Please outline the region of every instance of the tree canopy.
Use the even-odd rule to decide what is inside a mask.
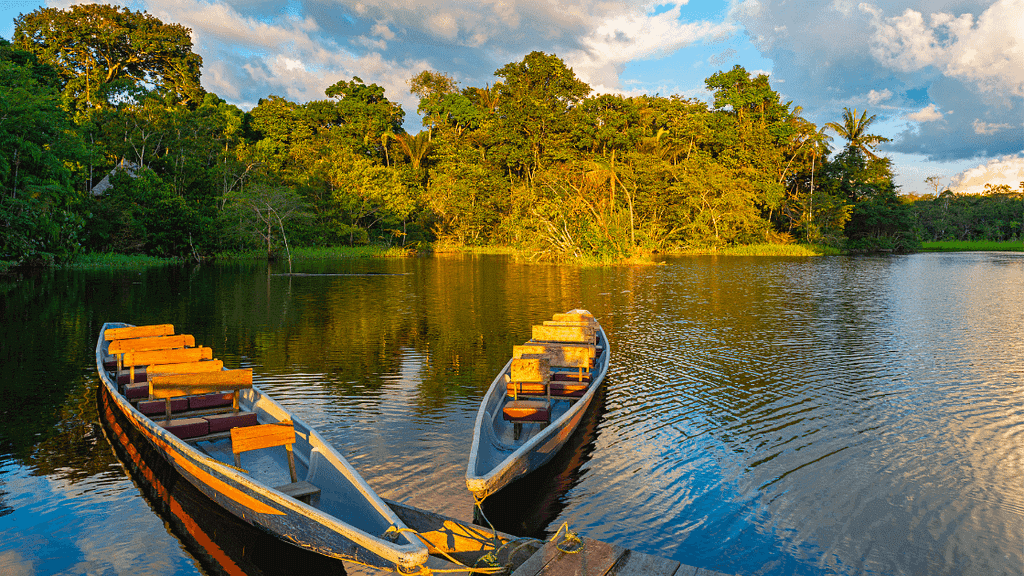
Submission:
[[[196,102],[202,99],[203,90],[199,82],[202,58],[193,52],[189,29],[179,24],[166,24],[149,14],[111,5],[88,4],[72,6],[68,9],[42,8],[16,18],[13,41],[15,45],[36,55],[40,61],[53,67],[61,77],[64,106],[71,111],[112,106],[141,92],[152,90],[163,96],[171,96],[183,103]]]

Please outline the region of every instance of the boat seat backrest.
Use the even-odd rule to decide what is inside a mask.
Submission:
[[[584,322],[596,324],[597,322],[593,315],[588,313],[574,312],[570,312],[566,313],[557,313],[553,315],[553,322]]]
[[[216,359],[188,362],[165,364],[158,364],[149,366],[146,371],[147,375],[187,374],[219,371],[223,370],[223,361]]]
[[[232,428],[230,432],[232,445],[232,451],[234,455],[236,467],[241,467],[240,454],[248,451],[280,446],[284,446],[287,450],[290,474],[292,483],[298,482],[295,466],[292,446],[295,441],[295,435],[294,424],[288,420],[284,422],[267,424],[237,428]]]
[[[239,390],[252,388],[252,368],[232,370],[223,370],[215,372],[152,375],[148,381],[150,399],[164,399],[167,407],[166,413],[170,414],[172,408],[170,399],[185,396],[193,396],[202,395],[218,392],[231,391],[233,395],[232,409],[237,412],[239,408]]]
[[[556,326],[534,325],[532,328],[532,338],[534,341],[547,342],[558,342],[573,343],[596,344],[596,329],[592,326],[575,325],[571,326]]]
[[[110,341],[122,339],[164,336],[174,334],[174,327],[170,324],[134,326],[116,328],[111,328],[104,331],[104,339]]]
[[[554,368],[580,368],[588,370],[593,367],[596,356],[596,347],[592,345],[566,345],[554,343],[528,343],[513,347],[513,358],[520,358],[526,355],[539,355],[547,358],[550,366]]]
[[[213,359],[212,349],[208,347],[197,347],[193,348],[181,348],[166,350],[154,350],[132,351],[125,352],[122,357],[122,365],[125,369],[140,366],[149,366],[161,364],[189,363]]]
[[[156,350],[165,349],[188,348],[195,347],[195,338],[191,335],[184,334],[182,335],[159,336],[151,337],[120,339],[111,341],[108,345],[108,354],[118,354],[129,351]]]

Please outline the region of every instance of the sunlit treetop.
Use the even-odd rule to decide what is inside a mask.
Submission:
[[[191,30],[179,24],[166,24],[150,14],[116,6],[93,4],[72,6],[68,9],[42,8],[15,19],[14,45],[37,55],[40,61],[53,67],[61,78],[64,104],[67,109],[75,111],[109,107],[135,99],[148,92],[185,104],[201,102],[204,91],[200,85],[202,58],[192,51]]]

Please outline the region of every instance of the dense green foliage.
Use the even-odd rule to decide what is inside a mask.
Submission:
[[[302,104],[269,94],[247,113],[200,88],[201,57],[192,53],[189,29],[119,7],[93,5],[41,9],[17,19],[14,43],[0,45],[0,259],[24,262],[69,259],[81,250],[203,259],[225,250],[261,250],[272,258],[286,248],[366,245],[506,246],[532,253],[536,259],[629,259],[660,252],[799,241],[860,250],[916,250],[922,221],[896,193],[889,161],[870,150],[883,139],[865,132],[873,118],[844,110],[844,124],[829,124],[848,144],[831,159],[827,135],[772,89],[766,75],[752,76],[739,66],[706,79],[713,103],[677,97],[596,95],[557,56],[534,52],[497,70],[493,86],[462,88],[447,75],[426,70],[409,81],[426,129],[414,135],[403,130],[404,112],[379,86],[356,78],[338,81],[325,90],[325,99]]]
[[[986,186],[986,193],[979,195],[956,194],[947,190],[936,196],[930,194],[916,197],[913,206],[919,221],[919,234],[923,240],[932,242],[947,241],[982,241],[999,242],[1024,240],[1022,225],[1024,221],[1024,181],[1016,192],[1007,185]]]

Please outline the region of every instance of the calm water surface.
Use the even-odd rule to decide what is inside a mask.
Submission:
[[[210,555],[160,501],[161,493],[184,505],[194,497],[170,478],[157,491],[127,474],[98,426],[92,349],[102,322],[170,323],[210,347],[231,367],[253,367],[258,385],[323,433],[382,496],[469,520],[474,512],[463,478],[476,410],[487,385],[515,345],[529,338],[531,325],[572,307],[587,307],[600,319],[611,341],[612,366],[604,393],[567,449],[549,466],[489,501],[484,512],[499,528],[523,535],[550,536],[564,521],[581,534],[708,569],[737,574],[1021,575],[1024,563],[1024,254],[968,253],[878,258],[681,258],[658,267],[577,269],[517,264],[501,257],[446,257],[306,263],[297,271],[335,275],[283,277],[263,265],[225,265],[145,271],[61,272],[0,279],[0,574],[146,574],[273,573],[286,556],[284,571],[332,572],[339,567],[291,557],[225,518],[205,518],[201,501],[191,515],[234,561]]]

